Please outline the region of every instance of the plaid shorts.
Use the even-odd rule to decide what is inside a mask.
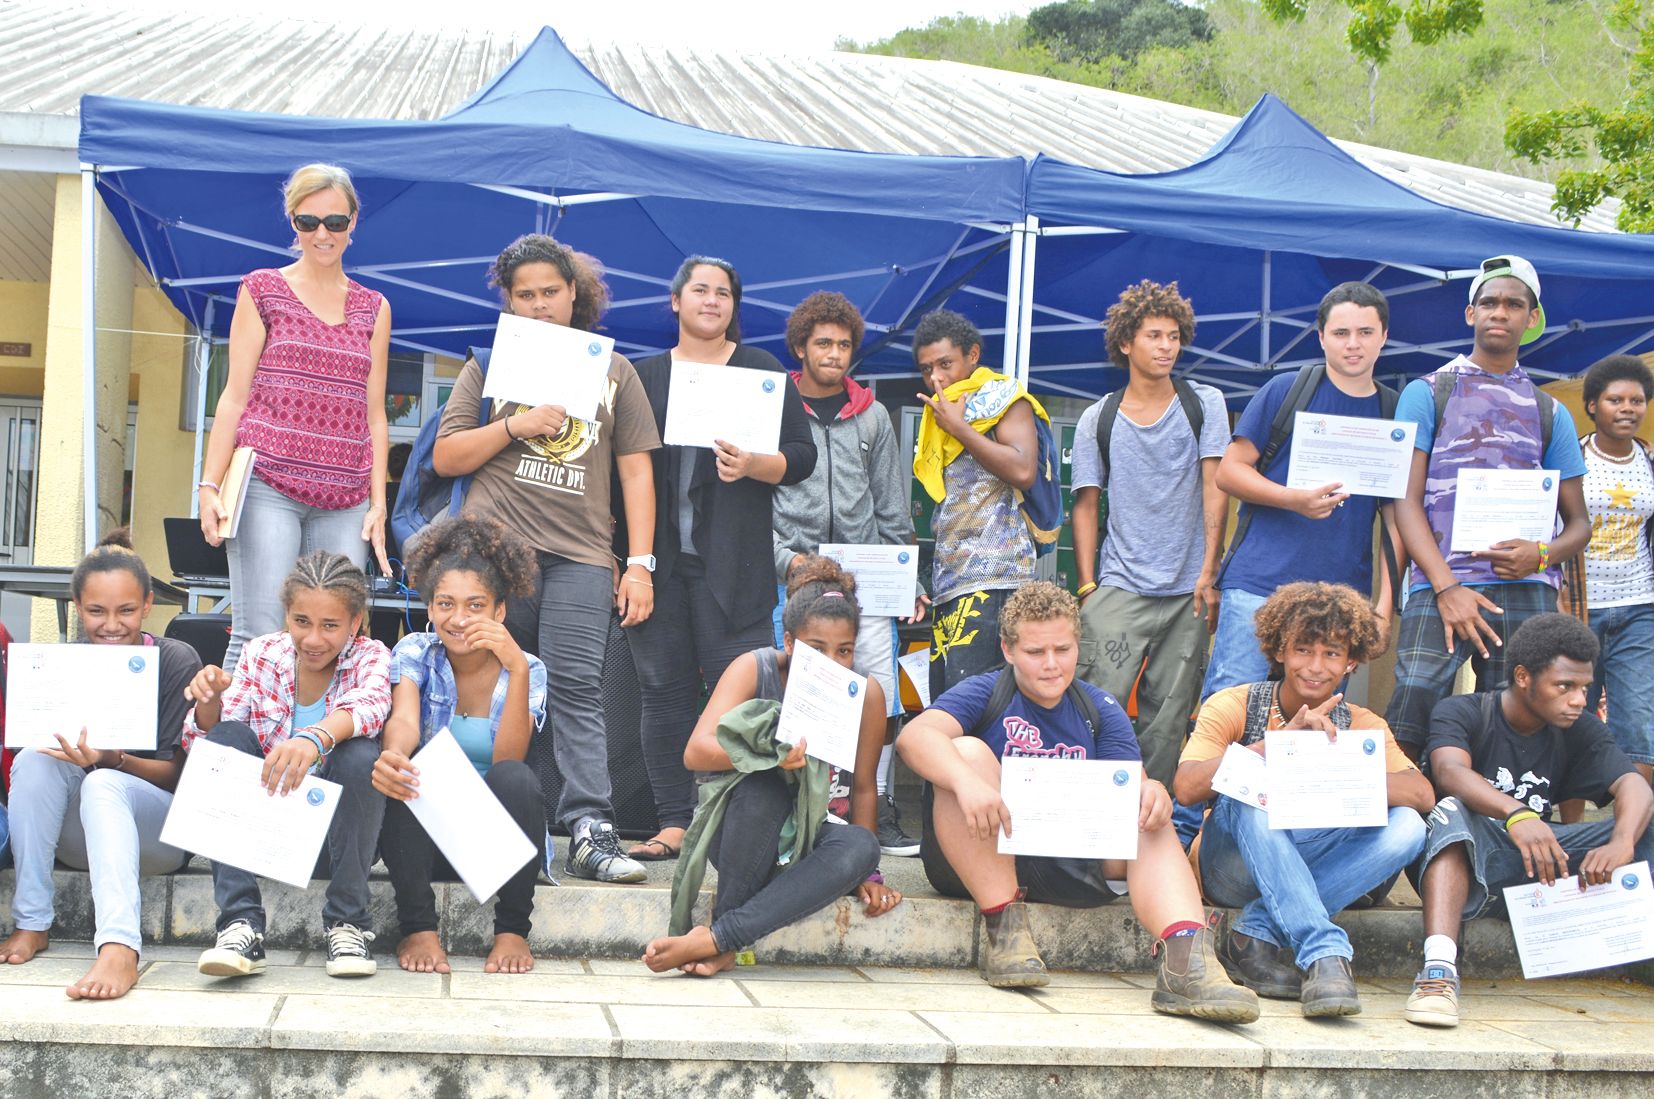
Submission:
[[[1509,673],[1504,657],[1510,637],[1528,618],[1557,610],[1557,591],[1538,581],[1466,586],[1503,609],[1503,615],[1483,611],[1483,618],[1493,627],[1501,645],[1489,645],[1489,655],[1484,659],[1469,641],[1458,640],[1450,654],[1444,643],[1444,628],[1433,589],[1424,588],[1409,592],[1400,620],[1397,637],[1396,684],[1384,717],[1399,745],[1415,756],[1422,751],[1428,737],[1431,713],[1437,703],[1451,694],[1454,678],[1465,660],[1469,658],[1476,673],[1478,692],[1505,687]]]

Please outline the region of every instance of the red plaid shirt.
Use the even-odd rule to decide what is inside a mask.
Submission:
[[[296,705],[296,652],[289,635],[284,632],[255,637],[244,645],[231,685],[223,694],[221,720],[245,722],[256,734],[266,754],[290,737],[292,716]],[[390,653],[386,646],[370,637],[358,636],[340,653],[334,677],[325,694],[326,712],[348,711],[353,715],[356,736],[377,738],[392,706],[389,678]],[[203,732],[196,723],[194,706],[186,716],[182,741],[186,751]]]

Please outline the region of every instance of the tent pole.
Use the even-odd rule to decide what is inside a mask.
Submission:
[[[1039,236],[1039,218],[1030,214],[1026,220],[1028,228],[1024,240],[1025,254],[1022,266],[1017,351],[1014,375],[1019,383],[1026,389],[1029,377],[1031,339],[1033,328],[1033,302],[1035,286],[1035,271],[1037,247]]]
[[[98,404],[96,388],[96,200],[95,196],[96,172],[92,165],[81,164],[81,214],[83,405],[84,540],[86,553],[98,542],[99,508],[97,465],[97,422]]]
[[[211,336],[216,305],[216,301],[209,297],[205,309],[203,327],[197,332],[196,365],[196,377],[197,385],[192,484],[198,484],[203,478],[202,467],[204,455],[207,395],[211,358]],[[199,493],[192,488],[190,517],[195,518],[199,515]]]
[[[1262,296],[1260,314],[1260,366],[1267,367],[1271,360],[1271,298],[1272,252],[1266,249],[1263,253],[1262,288]]]
[[[1003,358],[1001,369],[1009,373],[1014,373],[1013,360],[1019,340],[1019,317],[1021,301],[1022,268],[1024,256],[1024,241],[1027,231],[1027,220],[1016,223],[1011,227],[1007,282],[1005,319],[1003,338]]]

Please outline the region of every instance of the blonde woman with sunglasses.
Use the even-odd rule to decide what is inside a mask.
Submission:
[[[362,564],[369,543],[382,570],[390,572],[385,550],[387,434],[385,391],[391,316],[385,298],[346,276],[342,259],[358,223],[359,201],[348,171],[330,164],[308,164],[296,170],[283,185],[285,210],[299,258],[285,267],[255,270],[242,279],[230,331],[228,377],[219,398],[197,488],[202,531],[210,545],[220,544],[219,527],[228,510],[220,489],[235,449],[249,446],[256,453],[237,532],[227,543],[232,607],[232,637],[222,665],[232,671],[246,640],[279,630],[283,620],[279,586],[300,554],[325,549]]]

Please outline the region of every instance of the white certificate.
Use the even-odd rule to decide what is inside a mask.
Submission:
[[[663,444],[711,448],[719,438],[744,451],[759,454],[779,454],[779,438],[787,377],[784,373],[673,360]]]
[[[89,746],[97,749],[155,750],[157,746],[157,721],[159,648],[152,646],[118,646],[87,643],[46,645],[15,643],[9,646],[5,704],[5,745],[10,748],[58,748],[54,733],[75,744],[84,726]]]
[[[418,796],[405,803],[479,903],[486,903],[518,871],[535,857],[535,847],[492,793],[450,731],[445,727],[411,758],[418,771]]]
[[[1650,880],[1650,863],[1643,861],[1616,869],[1610,882],[1580,890],[1577,876],[1562,878],[1549,887],[1540,882],[1508,887],[1504,891],[1509,920],[1523,966],[1524,977],[1530,979],[1584,971],[1654,958],[1654,884]]]
[[[259,780],[265,759],[199,738],[192,745],[160,836],[163,843],[304,889],[310,880],[340,798],[341,786],[308,774],[298,788],[284,795],[269,795]]]
[[[1555,532],[1557,501],[1560,476],[1556,470],[1460,469],[1457,473],[1450,551],[1467,553],[1485,549],[1505,540],[1549,541]]]
[[[1006,756],[1001,759],[1000,794],[1011,814],[1011,834],[1000,833],[997,851],[1007,854],[1129,860],[1137,857],[1142,773],[1140,762]]]
[[[1268,812],[1270,829],[1306,829],[1383,826],[1388,820],[1385,737],[1383,730],[1350,729],[1339,733],[1336,740],[1329,742],[1325,733],[1318,730],[1273,730],[1266,733]]]
[[[482,396],[531,406],[559,405],[571,416],[594,421],[607,387],[614,343],[613,338],[503,312],[499,318]]]
[[[920,701],[922,707],[928,708],[931,704],[929,667],[931,660],[931,649],[927,648],[898,656],[897,664],[912,686]]]
[[[795,746],[803,737],[807,755],[846,771],[854,772],[867,680],[801,642],[796,642],[793,647],[776,738],[782,743]]]
[[[917,590],[918,549],[914,545],[821,544],[818,551],[821,556],[835,560],[856,578],[856,597],[862,614],[897,617],[912,617]]]
[[[1391,420],[1331,415],[1299,411],[1295,415],[1286,487],[1295,489],[1314,488],[1337,482],[1345,494],[1395,498],[1405,497],[1411,470],[1416,423]]]
[[[1227,747],[1211,783],[1212,789],[1216,792],[1265,810],[1268,808],[1267,789],[1267,762],[1263,756],[1237,743],[1232,743]]]

